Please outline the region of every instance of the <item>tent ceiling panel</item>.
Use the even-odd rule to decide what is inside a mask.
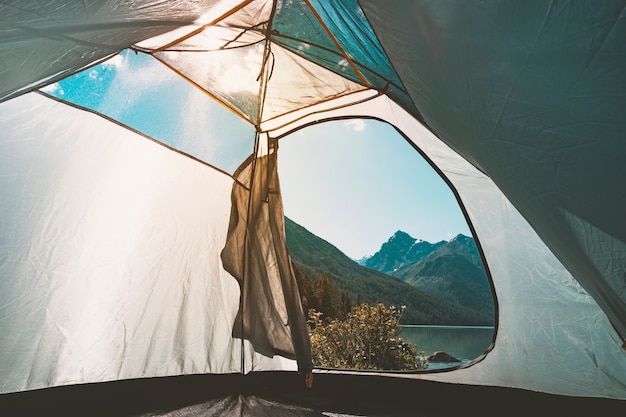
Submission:
[[[231,174],[254,150],[254,127],[148,55],[127,50],[100,65],[92,67],[45,88],[46,92],[58,98],[92,110],[140,132],[160,142]]]
[[[234,48],[250,45],[266,39],[266,32],[271,17],[272,3],[262,0],[252,1],[248,0],[224,13],[222,17],[217,18],[213,21],[203,25],[197,24],[176,32],[178,37],[174,39],[171,33],[139,43],[137,47],[159,51],[189,51],[202,52]]]
[[[155,56],[196,85],[232,108],[248,120],[255,124],[309,106],[360,90],[366,90],[363,86],[311,62],[305,60],[278,46],[271,46],[271,52],[264,41],[253,45],[200,54],[192,51],[180,52],[166,51],[156,52]],[[266,91],[261,90],[260,78],[265,71],[269,71]],[[258,115],[261,108],[263,112],[262,118]],[[202,45],[198,45],[198,50],[202,49]]]
[[[256,16],[259,20],[258,14],[269,14],[271,10],[271,2],[246,0],[218,0],[209,8],[196,20],[192,24],[176,28],[166,33],[142,41],[135,44],[138,48],[155,50],[161,48],[166,49],[172,45],[176,44],[180,44],[186,39],[215,26],[218,22],[222,22],[234,14],[238,13],[240,17],[236,20],[240,23],[234,30],[241,33],[241,27],[248,27],[242,23],[244,16]],[[242,12],[242,8],[246,8],[247,12]],[[220,39],[216,35],[212,39]],[[222,28],[226,27],[222,23]],[[263,10],[269,10],[264,13]]]
[[[163,62],[197,86],[226,104],[251,123],[256,124],[259,118],[259,102],[260,84],[258,77],[263,65],[264,43],[249,46],[206,53],[165,51],[155,53],[155,57]]]
[[[308,3],[304,2],[291,2],[287,4],[280,2],[272,23],[272,40],[303,56],[353,80],[367,85],[367,80],[357,72],[353,64],[348,62],[348,57],[338,44],[338,39],[331,36],[329,28],[323,26],[317,14],[312,11]]]
[[[116,0],[108,0],[94,3],[88,2],[26,2],[17,0],[0,3],[0,75],[0,101],[57,80],[90,64],[104,58],[140,41],[193,22],[219,1],[209,0],[155,2],[151,0],[137,0],[121,2]]]
[[[356,1],[336,2],[313,2],[279,2],[272,24],[272,40],[299,55],[353,81],[388,93],[406,108],[416,110],[411,100],[404,90],[400,80]]]
[[[264,107],[263,119],[268,120],[286,113],[360,91],[368,90],[367,88],[320,66],[303,59],[292,53],[279,47],[272,47],[272,54],[275,59],[274,69],[267,83],[266,100]]]
[[[257,43],[265,39],[265,37],[262,32],[247,30],[237,27],[217,26],[213,25],[208,27],[201,32],[192,36],[183,36],[180,40],[170,44],[163,43],[150,48],[143,47],[144,42],[137,45],[138,49],[144,49],[158,51],[176,51],[207,52],[240,47]]]

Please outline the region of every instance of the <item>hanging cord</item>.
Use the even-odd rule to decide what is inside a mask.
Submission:
[[[260,144],[260,135],[258,131],[255,133],[253,157],[250,163],[252,164],[250,176],[250,180],[248,185],[249,189],[247,211],[247,225],[245,231],[243,248],[244,252],[242,257],[244,264],[242,270],[242,282],[240,288],[240,315],[241,337],[241,371],[244,375],[246,373],[245,362],[245,328],[244,311],[245,304],[244,300],[245,294],[245,283],[248,278],[248,266],[247,268],[248,260],[247,253],[249,237],[249,229],[248,229],[251,216],[253,195],[252,191],[254,186],[254,182],[256,166]]]
[[[258,133],[261,124],[264,104],[266,98],[267,84],[272,75],[275,61],[274,56],[271,50],[272,35],[274,32],[272,29],[274,16],[275,16],[277,5],[277,1],[273,1],[272,8],[265,32],[265,43],[263,59],[259,73],[256,80],[261,82],[259,83],[258,106],[257,120],[255,122]],[[271,67],[268,72],[266,67],[270,56],[272,57],[272,63]]]
[[[258,114],[256,124],[255,147],[255,162],[258,151],[261,129],[260,127],[262,119],[264,105],[267,93],[267,85],[273,74],[275,62],[275,56],[271,49],[272,36],[279,33],[272,29],[272,25],[278,3],[274,0],[271,14],[267,24],[264,49],[263,58],[256,81],[259,82],[258,109]],[[305,377],[305,386],[310,389],[313,385],[313,374],[312,369],[306,372]],[[254,176],[254,165],[253,167],[253,178]],[[272,151],[277,152],[277,148]]]
[[[256,123],[257,131],[259,131],[263,112],[264,105],[267,94],[267,84],[271,78],[273,73],[275,61],[273,52],[271,50],[271,37],[268,31],[266,38],[261,66],[256,81],[260,81],[259,85],[257,122]],[[271,57],[271,63],[268,71],[268,63]]]
[[[269,58],[271,55],[272,59],[272,63],[270,69],[266,78],[265,83],[271,79],[273,73],[275,61],[273,52],[271,50],[271,46],[270,35],[267,35],[266,42],[265,46],[263,59],[259,73],[256,79],[256,82],[260,80],[263,74]]]

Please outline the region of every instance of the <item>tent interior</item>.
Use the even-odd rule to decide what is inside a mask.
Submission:
[[[0,410],[19,410],[22,415],[211,416],[447,416],[478,409],[482,415],[501,415],[505,409],[534,414],[554,407],[573,416],[626,408],[626,119],[626,2],[556,2],[325,0],[110,0],[91,2],[15,0],[0,3],[0,361]],[[453,369],[409,371],[364,371],[317,367],[313,359],[307,323],[285,234],[280,147],[293,134],[330,121],[356,119],[383,122],[419,153],[451,189],[479,249],[495,305],[494,339],[481,355]],[[333,143],[315,155],[347,159]]]

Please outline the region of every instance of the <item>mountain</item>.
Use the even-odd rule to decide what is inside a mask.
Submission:
[[[397,231],[387,242],[383,243],[380,250],[370,257],[366,257],[360,260],[358,264],[386,273],[391,273],[404,266],[413,264],[447,243],[444,240],[434,244],[423,240],[416,240],[406,233],[402,231]]]
[[[483,314],[493,317],[494,307],[493,298],[488,280],[477,248],[473,238],[460,234],[448,242],[443,241],[433,244],[413,238],[404,232],[398,231],[387,242],[382,245],[380,250],[371,257],[364,260],[363,265],[370,265],[379,271],[386,272],[417,288],[472,309]]]
[[[353,301],[359,300],[363,302],[372,303],[382,302],[386,305],[407,306],[401,321],[404,324],[475,325],[484,325],[492,323],[492,317],[413,286],[397,278],[376,270],[359,265],[330,243],[316,236],[303,227],[285,217],[286,241],[290,256],[296,269],[310,279],[316,279],[323,275],[330,275],[337,287]]]

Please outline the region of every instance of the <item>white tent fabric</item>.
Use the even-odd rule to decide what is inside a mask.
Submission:
[[[448,373],[401,375],[406,378],[418,378],[446,382],[486,385],[497,385],[525,388],[545,392],[584,396],[595,390],[595,395],[622,398],[626,382],[626,354],[619,348],[621,341],[602,310],[547,248],[530,226],[490,179],[445,145],[411,116],[387,99],[381,98],[332,114],[336,117],[358,116],[382,118],[401,131],[428,156],[454,185],[464,204],[487,259],[498,301],[498,328],[493,349],[473,365]]]
[[[254,124],[263,137],[277,138],[307,124],[334,117],[374,117],[392,124],[431,160],[456,190],[486,258],[498,305],[497,337],[491,351],[467,366],[452,372],[400,374],[396,377],[520,388],[558,394],[626,399],[626,305],[625,194],[621,192],[625,171],[624,121],[626,72],[623,42],[626,25],[623,2],[610,2],[600,8],[583,3],[409,2],[359,1],[364,13],[353,10],[354,2],[178,1],[108,1],[103,3],[7,2],[0,5],[0,132],[0,295],[0,393],[72,384],[169,375],[297,369],[296,361],[261,354],[249,343],[231,335],[240,302],[238,282],[223,267],[220,254],[226,242],[235,176],[162,146],[119,123],[32,91],[131,47],[167,62],[177,73]],[[259,97],[269,97],[267,111],[251,96],[225,95],[195,81],[202,73],[202,60],[179,62],[179,50],[145,52],[147,48],[198,45],[192,37],[222,20],[259,42]],[[322,22],[320,55],[312,59],[279,30],[258,36],[272,21],[255,20],[278,8],[286,17],[293,6],[293,16],[313,16],[305,25]],[[402,85],[385,65],[372,69],[364,50],[379,51],[363,29],[362,16],[369,21]],[[341,45],[339,63],[325,57],[333,45]],[[302,89],[315,79],[320,83],[293,95],[291,79]],[[273,22],[286,31],[291,21]]]
[[[31,92],[1,105],[0,118],[4,131],[0,154],[2,159],[2,261],[0,265],[2,304],[0,350],[1,392],[7,392],[75,383],[179,374],[241,372],[241,340],[230,336],[240,300],[237,283],[217,261],[225,244],[230,210],[232,178],[99,117]],[[259,355],[247,345],[245,362],[256,370],[280,368],[295,369],[289,360]]]

